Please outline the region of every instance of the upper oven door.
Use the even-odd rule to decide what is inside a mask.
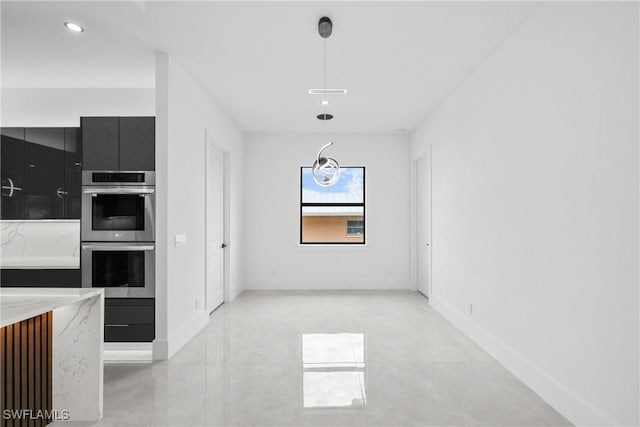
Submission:
[[[82,233],[81,240],[86,241],[133,241],[150,242],[155,240],[155,187],[151,186],[84,186],[82,192]]]

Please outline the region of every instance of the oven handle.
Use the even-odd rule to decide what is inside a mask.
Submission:
[[[151,194],[155,193],[155,188],[143,187],[107,187],[109,188],[101,187],[83,187],[83,193],[88,194]]]
[[[83,250],[98,250],[121,251],[149,251],[155,249],[155,245],[109,245],[109,246],[97,244],[83,244],[82,247]]]

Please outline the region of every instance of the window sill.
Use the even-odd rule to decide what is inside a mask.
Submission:
[[[331,243],[304,244],[299,243],[296,245],[303,250],[318,250],[318,249],[322,250],[335,249],[339,248],[340,250],[347,249],[363,249],[368,247],[368,243],[361,244],[353,243],[354,244],[346,243],[348,244]]]

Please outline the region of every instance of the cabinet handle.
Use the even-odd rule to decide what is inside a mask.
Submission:
[[[111,327],[128,327],[131,325],[127,324],[107,324],[104,326]]]
[[[9,190],[9,193],[5,195],[6,194],[2,194],[3,196],[12,197],[13,197],[14,193],[14,191],[22,191],[22,188],[18,187],[15,186],[13,180],[10,178],[6,178],[7,182],[8,180],[9,185],[3,185],[1,186],[2,190]]]
[[[56,192],[58,198],[62,199],[64,196],[68,194],[69,193],[65,191],[61,188],[63,187],[59,187]]]

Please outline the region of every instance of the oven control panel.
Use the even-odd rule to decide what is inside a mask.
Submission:
[[[82,171],[82,185],[85,186],[98,185],[102,186],[129,185],[155,185],[155,171]]]
[[[141,183],[145,182],[145,172],[95,172],[92,175],[92,181],[95,183],[119,183],[123,182],[130,183]]]

